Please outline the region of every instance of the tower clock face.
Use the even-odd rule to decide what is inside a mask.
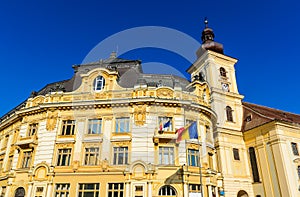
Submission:
[[[229,92],[229,85],[226,83],[222,83],[222,89],[227,92]]]

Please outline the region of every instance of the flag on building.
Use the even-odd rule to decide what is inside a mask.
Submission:
[[[161,122],[159,127],[160,131],[162,131],[169,128],[171,124],[171,122],[169,119],[168,121],[164,123],[162,122]]]
[[[197,123],[196,121],[192,123],[186,127],[183,127],[177,130],[176,132],[178,135],[176,142],[180,142],[181,140],[192,139],[198,139],[198,134]]]

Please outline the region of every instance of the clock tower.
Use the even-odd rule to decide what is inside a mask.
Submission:
[[[211,103],[212,109],[218,114],[216,127],[214,130],[214,142],[218,157],[218,166],[224,178],[224,191],[226,196],[236,196],[239,191],[244,187],[249,196],[253,196],[252,183],[249,166],[248,155],[241,130],[243,119],[243,113],[242,102],[243,96],[239,94],[236,80],[235,65],[237,63],[237,59],[224,54],[224,50],[223,45],[214,40],[215,35],[212,29],[208,27],[208,22],[205,18],[205,27],[201,35],[202,44],[196,53],[198,59],[188,68],[187,72],[191,74],[192,81],[195,79],[200,79],[207,82],[211,90]]]

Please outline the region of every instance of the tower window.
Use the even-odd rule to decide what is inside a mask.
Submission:
[[[233,148],[233,152],[234,160],[240,160],[239,151],[239,149],[235,148]]]
[[[105,80],[103,76],[97,76],[99,77],[95,78],[94,83],[94,91],[99,91],[103,89],[105,85]]]
[[[226,110],[227,121],[233,122],[233,116],[232,112],[234,111],[232,109],[229,105],[228,107],[227,105]]]
[[[295,156],[299,156],[298,147],[297,148],[297,143],[292,142],[291,144],[293,153]]]
[[[220,74],[222,77],[226,77],[226,71],[222,66],[220,69]]]

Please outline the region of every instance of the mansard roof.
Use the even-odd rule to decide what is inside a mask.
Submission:
[[[272,121],[280,121],[289,123],[300,124],[300,115],[276,109],[263,106],[246,102],[243,102],[244,119],[242,129],[242,131],[246,131],[262,125]]]

